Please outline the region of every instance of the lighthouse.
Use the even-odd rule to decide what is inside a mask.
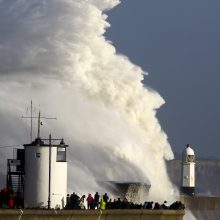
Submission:
[[[63,209],[66,203],[67,185],[67,169],[66,150],[68,146],[65,143],[63,139],[57,139],[51,138],[50,134],[48,139],[44,139],[40,138],[40,132],[41,118],[39,112],[38,121],[38,136],[34,141],[29,144],[24,144],[24,159],[25,163],[24,168],[25,177],[24,184],[24,208],[52,208],[56,209],[58,208]]]
[[[22,118],[31,118],[30,144],[23,144],[23,148],[14,149],[13,159],[7,159],[7,179],[6,186],[8,192],[12,193],[15,199],[15,206],[19,207],[30,208],[58,209],[62,209],[66,206],[67,188],[67,162],[66,157],[68,145],[66,145],[63,138],[52,138],[50,133],[49,138],[40,138],[40,127],[42,124],[41,119],[57,119],[55,118],[41,117],[40,111],[37,117],[32,115],[32,101],[31,103],[31,117],[22,116]],[[32,118],[38,119],[37,138],[32,142]]]
[[[194,151],[188,143],[183,151],[182,156],[182,172],[181,185],[181,189],[182,193],[192,196],[195,195],[195,156]]]

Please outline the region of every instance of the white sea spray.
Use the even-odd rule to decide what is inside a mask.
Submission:
[[[12,1],[2,0],[0,4],[0,114],[1,121],[0,128],[0,136],[2,145],[19,144],[30,142],[26,126],[29,122],[18,117],[25,114],[28,103],[32,98],[36,110],[40,108],[43,115],[58,117],[57,121],[44,121],[41,130],[41,136],[47,137],[50,132],[53,137],[63,137],[70,146],[68,150],[68,158],[69,164],[68,173],[69,179],[68,183],[69,191],[75,191],[81,193],[95,191],[100,188],[98,181],[107,181],[150,182],[151,186],[149,199],[160,201],[173,199],[174,190],[166,172],[165,159],[173,159],[173,154],[166,135],[162,129],[156,116],[157,110],[165,102],[156,91],[145,86],[142,81],[146,73],[138,66],[129,61],[127,57],[116,53],[116,49],[103,35],[109,26],[105,12],[118,4],[118,0],[16,0]],[[6,151],[4,147],[1,151],[1,165],[5,164],[5,158],[10,155],[11,149]],[[33,113],[37,114],[37,110]]]

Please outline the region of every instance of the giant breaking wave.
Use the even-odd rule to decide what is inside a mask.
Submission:
[[[99,187],[98,182],[111,180],[116,181],[151,182],[150,198],[159,201],[169,198],[173,190],[166,171],[165,159],[173,159],[173,154],[171,148],[156,116],[157,109],[165,102],[157,92],[143,85],[142,81],[145,74],[141,68],[130,62],[128,58],[117,53],[115,47],[103,36],[109,25],[105,12],[118,4],[119,0],[0,0],[0,116],[1,120],[0,129],[1,145],[19,144],[29,142],[27,128],[28,122],[19,117],[25,113],[28,103],[32,98],[36,107],[41,109],[43,115],[56,116],[58,121],[43,121],[42,136],[46,137],[52,132],[52,137],[63,137],[70,146],[68,155],[69,165],[68,171],[69,177],[69,191],[86,192],[96,191]],[[1,149],[1,165],[5,164],[5,158],[10,154],[11,150]]]

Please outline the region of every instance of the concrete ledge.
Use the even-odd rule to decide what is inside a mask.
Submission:
[[[182,196],[181,199],[188,209],[189,208],[191,210],[220,210],[220,197],[216,197],[200,196]]]
[[[182,195],[181,200],[186,206],[195,216],[197,219],[202,220],[220,220],[220,197],[216,197],[200,196],[191,196],[193,197],[187,196],[183,196]]]
[[[31,210],[27,209],[23,210],[15,209],[0,209],[0,220],[183,220],[183,215],[184,217],[185,212],[181,210],[180,211],[172,210],[103,210],[105,211],[97,210],[57,210],[59,211],[51,210]]]

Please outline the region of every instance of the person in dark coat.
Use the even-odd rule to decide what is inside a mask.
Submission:
[[[73,192],[70,197],[70,203],[71,203],[69,208],[74,209],[79,209],[79,203],[80,197],[74,192]]]
[[[153,209],[160,209],[161,208],[158,202],[156,202]]]
[[[98,209],[99,208],[100,196],[97,191],[94,196],[94,207]]]
[[[106,192],[103,196],[103,198],[106,204],[108,202],[109,198]]]
[[[165,209],[169,209],[169,206],[167,205],[167,201],[163,201],[165,202],[161,205],[161,208],[167,210]]]

